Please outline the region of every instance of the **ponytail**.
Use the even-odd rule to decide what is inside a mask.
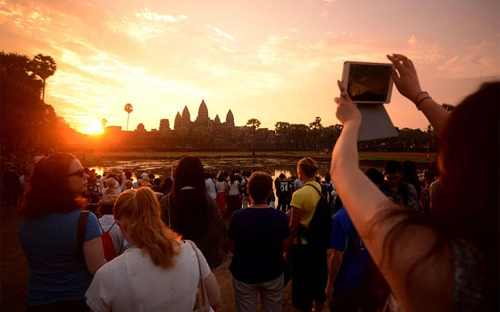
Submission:
[[[130,220],[128,230],[135,247],[142,249],[144,251],[148,252],[154,264],[166,268],[171,267],[174,263],[173,259],[178,253],[175,247],[179,246],[179,235],[167,228],[161,219],[160,205],[153,191],[149,188],[129,189],[118,196],[114,208],[114,213],[115,219],[121,220],[125,218]]]

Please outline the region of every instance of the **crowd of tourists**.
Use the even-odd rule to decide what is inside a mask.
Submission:
[[[100,176],[82,165],[74,155],[57,153],[39,159],[25,179],[26,184],[4,189],[9,205],[17,206],[23,218],[17,233],[30,270],[26,307],[30,311],[216,311],[222,295],[213,270],[230,258],[235,311],[257,311],[259,301],[263,311],[282,311],[284,287],[291,281],[293,308],[297,311],[323,311],[326,305],[333,311],[498,311],[499,191],[499,124],[500,82],[485,84],[449,113],[422,90],[412,60],[396,53],[387,58],[394,64],[393,79],[399,92],[415,104],[428,119],[440,137],[437,162],[419,175],[413,161],[388,161],[383,169],[360,170],[357,143],[361,114],[339,81],[340,95],[333,100],[338,104],[336,114],[344,128],[333,150],[330,170],[321,180],[315,159],[306,156],[297,162],[296,176],[287,177],[284,173],[273,179],[269,173],[257,171],[206,172],[200,158],[188,156],[180,159],[171,177],[162,180],[151,173],[134,174],[111,169]],[[21,176],[15,164],[7,164],[3,171],[3,185]]]

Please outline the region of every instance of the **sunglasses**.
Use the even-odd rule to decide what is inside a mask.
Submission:
[[[82,168],[78,170],[67,175],[70,176],[76,176],[82,178],[84,177],[85,173],[83,168]]]

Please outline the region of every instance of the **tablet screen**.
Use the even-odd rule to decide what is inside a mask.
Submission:
[[[347,91],[353,102],[358,103],[389,103],[392,91],[392,83],[391,72],[392,64],[372,63],[350,62],[345,62],[344,67],[344,74],[343,81],[347,81]]]

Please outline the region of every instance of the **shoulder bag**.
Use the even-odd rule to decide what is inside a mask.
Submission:
[[[197,254],[194,242],[193,242],[189,240],[185,240],[185,242],[189,244],[195,253],[197,260],[199,271],[199,284],[197,294],[198,300],[198,306],[193,309],[193,312],[208,312],[212,311],[208,298],[205,285],[204,284],[202,275],[201,266],[199,261],[198,254]]]

